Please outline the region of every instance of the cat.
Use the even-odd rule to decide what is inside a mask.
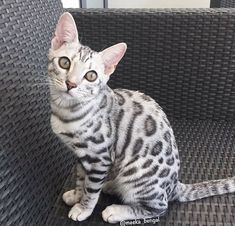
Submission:
[[[65,12],[59,19],[49,52],[49,63],[48,67],[50,90],[50,102],[52,111],[51,122],[52,129],[73,152],[78,160],[77,169],[76,188],[63,194],[63,199],[66,204],[72,206],[68,216],[75,221],[83,221],[91,215],[101,192],[118,195],[123,201],[122,205],[113,204],[107,207],[102,213],[103,220],[110,223],[115,223],[125,220],[156,217],[163,216],[168,207],[168,202],[175,200],[182,202],[190,201],[210,196],[235,192],[235,177],[219,180],[209,181],[196,184],[183,184],[178,179],[180,164],[178,150],[173,131],[169,122],[161,107],[150,97],[140,92],[123,89],[110,89],[107,85],[108,80],[125,53],[127,48],[125,43],[116,44],[100,52],[94,51],[79,42],[78,33],[75,22],[71,14]]]

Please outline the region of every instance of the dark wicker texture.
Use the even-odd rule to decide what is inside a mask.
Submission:
[[[235,1],[233,0],[211,0],[211,2],[210,7],[213,8],[235,8]]]
[[[71,169],[72,162],[64,147],[52,133],[49,123],[50,109],[48,102],[49,92],[46,84],[47,70],[47,54],[50,42],[57,20],[63,9],[61,3],[56,0],[0,0],[0,7],[1,11],[0,18],[0,117],[0,211],[0,226],[15,226],[44,225],[47,217],[68,173]]]
[[[120,87],[141,90],[156,99],[163,107],[172,120],[179,147],[182,161],[181,178],[184,182],[195,182],[203,180],[222,178],[234,175],[235,151],[235,42],[235,9],[208,10],[82,10],[72,11],[78,24],[82,42],[97,50],[99,50],[121,41],[126,41],[129,47],[127,53],[110,82],[111,87]],[[47,53],[54,28],[59,15],[63,10],[58,0],[5,0],[0,3],[1,10],[0,21],[0,83],[0,206],[0,225],[44,226],[93,225],[105,225],[99,213],[107,204],[119,201],[111,197],[102,196],[93,215],[85,222],[75,223],[67,218],[68,209],[61,201],[61,193],[73,184],[71,177],[64,183],[74,164],[74,157],[52,133],[49,125],[50,109],[48,102],[49,91],[46,84],[47,70]],[[235,213],[235,195],[231,194],[185,204],[175,203],[171,204],[167,216],[163,217],[159,225],[233,225]]]
[[[235,119],[235,33],[235,10],[212,10],[208,9],[192,10],[187,9],[185,10],[93,10],[72,11],[77,22],[80,35],[81,42],[88,45],[96,50],[99,50],[118,42],[125,41],[129,47],[125,56],[121,64],[110,82],[111,87],[120,87],[143,91],[153,97],[166,111],[169,116],[176,118],[195,119],[193,118],[208,119],[221,119],[230,120]]]
[[[235,8],[235,1],[233,0],[221,0],[220,3],[220,7],[223,8],[223,7],[226,8]]]

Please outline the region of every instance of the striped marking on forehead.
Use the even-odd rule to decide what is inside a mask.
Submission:
[[[79,50],[78,52],[79,56],[79,60],[85,63],[86,62],[90,59],[92,59],[94,52],[94,51],[90,49],[90,48],[86,46],[82,46]]]

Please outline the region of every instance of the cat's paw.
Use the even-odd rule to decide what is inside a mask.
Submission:
[[[78,190],[73,189],[73,190],[68,191],[63,194],[62,198],[65,203],[70,206],[74,206],[73,205],[80,202],[82,196],[82,192]]]
[[[86,219],[91,215],[92,211],[92,209],[85,209],[85,208],[81,206],[82,205],[78,203],[74,205],[70,211],[68,215],[68,217],[75,221],[82,221]]]
[[[107,207],[106,208],[102,213],[102,216],[103,220],[109,223],[115,223],[119,222],[123,220],[122,212],[123,212],[121,207],[119,206],[121,205],[117,205],[113,204],[114,205],[111,205]]]

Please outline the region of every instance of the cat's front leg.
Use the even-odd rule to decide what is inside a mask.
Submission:
[[[95,164],[95,167],[86,172],[86,176],[85,177],[83,190],[84,192],[79,203],[75,204],[70,211],[68,216],[75,221],[82,221],[86,219],[91,215],[96,204],[98,200],[105,178],[106,178],[109,167],[105,166],[105,168],[103,164]]]
[[[75,174],[76,185],[74,189],[70,190],[65,192],[62,197],[64,201],[67,205],[72,206],[77,203],[79,203],[81,199],[84,192],[83,188],[84,186],[85,173],[80,163],[78,163],[76,167],[76,176]]]

